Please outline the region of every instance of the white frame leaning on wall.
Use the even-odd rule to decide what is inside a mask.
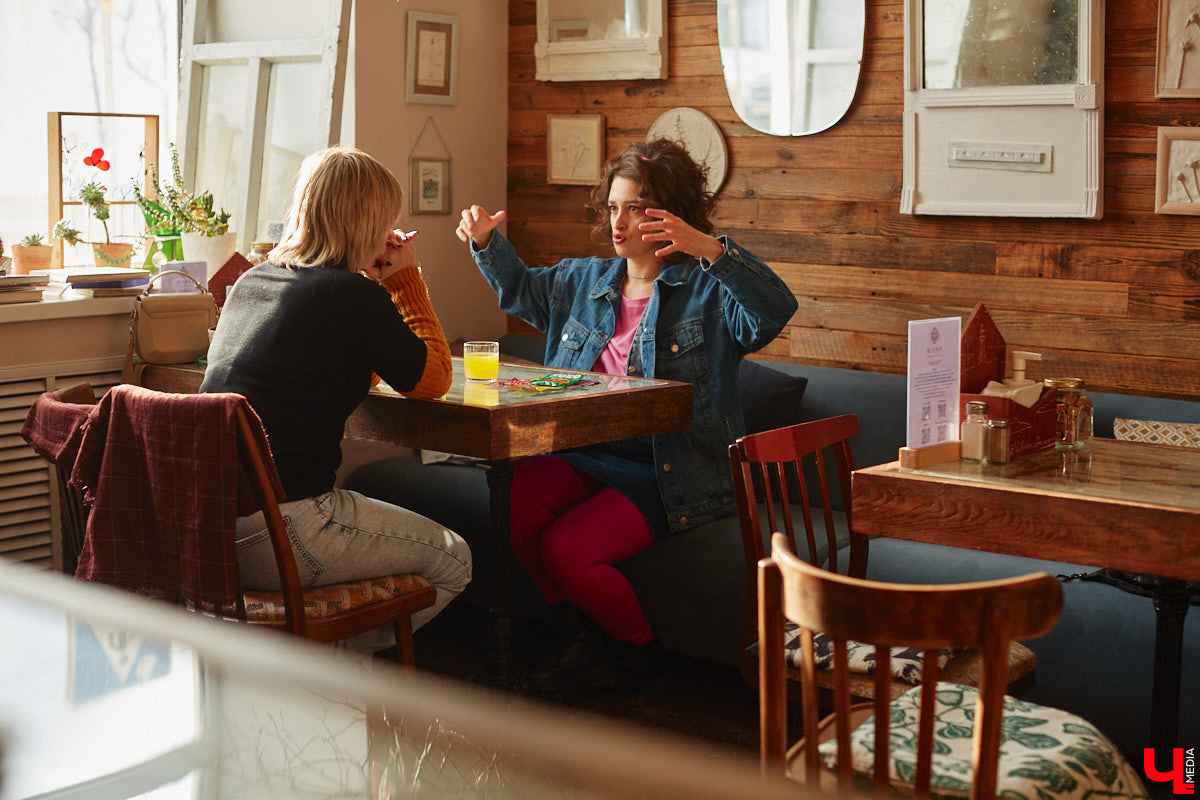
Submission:
[[[1076,84],[986,87],[965,89],[924,89],[923,0],[904,0],[904,41],[905,103],[903,119],[903,167],[900,212],[906,214],[1098,218],[1102,217],[1104,0],[1078,0],[1078,67]]]
[[[236,232],[239,253],[249,248],[258,227],[259,196],[262,184],[268,98],[272,65],[276,63],[318,62],[322,65],[322,84],[320,88],[320,112],[313,122],[314,129],[325,131],[326,146],[336,145],[340,134],[352,0],[331,0],[323,38],[230,42],[204,42],[211,0],[184,0],[182,19],[179,115],[176,144],[181,157],[184,182],[194,190],[199,158],[198,143],[202,118],[204,69],[224,65],[245,65],[247,69],[247,104],[243,130],[252,133],[243,139],[241,164],[245,165],[244,173],[238,176],[237,217],[231,221],[230,229]]]

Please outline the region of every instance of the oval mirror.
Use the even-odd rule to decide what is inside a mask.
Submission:
[[[725,82],[734,109],[746,124],[763,133],[795,136],[816,133],[832,127],[847,113],[856,93],[865,41],[865,0],[718,0],[718,35]]]

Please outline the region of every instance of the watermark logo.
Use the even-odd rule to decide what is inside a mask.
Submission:
[[[1144,771],[1148,779],[1160,783],[1171,782],[1173,794],[1179,794],[1194,795],[1196,771],[1195,748],[1172,748],[1171,768],[1166,771],[1160,771],[1157,767],[1154,748],[1144,748]]]

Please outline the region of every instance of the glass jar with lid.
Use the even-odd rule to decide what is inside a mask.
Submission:
[[[274,242],[257,242],[252,242],[251,249],[246,256],[246,260],[252,265],[258,264],[268,260],[269,252],[278,244]]]
[[[1084,381],[1079,378],[1047,378],[1044,385],[1058,389],[1056,437],[1056,447],[1060,449],[1078,449],[1090,444],[1093,433],[1093,410],[1092,401],[1083,393]]]

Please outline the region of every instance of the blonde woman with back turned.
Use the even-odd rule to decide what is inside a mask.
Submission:
[[[345,422],[378,378],[409,397],[439,397],[450,387],[451,361],[446,339],[430,302],[413,242],[395,230],[403,209],[400,183],[379,161],[359,150],[332,147],[309,156],[302,164],[282,238],[267,260],[246,272],[231,289],[209,352],[209,363],[201,391],[244,394],[263,422],[288,500],[280,507],[293,535],[302,581],[311,587],[388,574],[423,574],[437,589],[436,605],[413,616],[414,628],[426,623],[463,590],[471,578],[471,556],[467,543],[455,533],[412,511],[334,486]],[[244,583],[250,588],[278,589],[271,543],[259,513],[238,520],[239,565]],[[390,625],[375,639],[351,644],[359,649],[381,649],[390,645]]]

